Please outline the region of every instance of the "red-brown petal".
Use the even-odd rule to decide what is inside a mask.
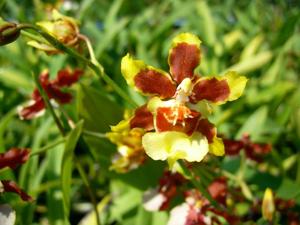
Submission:
[[[22,108],[20,112],[19,113],[21,119],[24,119],[29,120],[33,118],[39,113],[43,110],[45,109],[45,105],[42,99],[40,97],[40,99],[36,101],[32,104],[26,107]]]
[[[146,130],[147,131],[153,130],[154,128],[153,120],[153,116],[151,112],[148,110],[147,105],[144,105],[136,109],[135,114],[131,120],[130,121],[130,128],[142,128]]]
[[[246,155],[248,158],[253,160],[257,162],[261,162],[262,161],[264,156],[270,152],[272,148],[271,144],[257,143],[253,143],[251,140],[249,135],[248,134],[244,134],[241,141],[243,142]]]
[[[4,168],[5,167],[9,167],[12,169],[16,168],[17,166],[26,162],[29,158],[30,151],[27,149],[11,148],[11,149],[4,153],[1,153],[0,156],[0,169]]]
[[[192,77],[194,73],[194,70],[198,65],[200,61],[200,48],[195,45],[184,43],[179,43],[172,49],[171,50],[169,58],[170,72],[177,83],[180,84],[183,79]]]
[[[224,205],[226,205],[226,198],[228,190],[227,189],[227,181],[225,177],[220,177],[216,179],[209,185],[208,190],[213,199],[214,199],[220,203]]]
[[[272,144],[264,144],[252,143],[246,146],[245,147],[245,152],[247,157],[255,161],[260,162],[262,161],[264,156],[270,152],[272,148],[271,145]]]
[[[47,87],[46,91],[50,99],[52,98],[56,100],[57,102],[61,104],[65,104],[71,102],[72,98],[72,95],[69,93],[61,91],[59,87],[55,85],[49,84]]]
[[[194,85],[192,93],[190,97],[190,101],[193,103],[197,103],[199,101],[203,100],[207,100],[213,102],[217,102],[226,100],[229,97],[230,93],[230,89],[228,84],[226,80],[225,79],[219,80],[215,78],[210,78],[212,79],[204,79],[200,80]]]
[[[227,139],[223,139],[223,141],[225,149],[225,154],[228,155],[236,155],[240,153],[240,152],[244,147],[244,143],[241,141],[231,140]]]
[[[5,180],[1,180],[3,181],[0,181],[1,182],[3,186],[4,192],[11,192],[15,193],[19,195],[23,201],[31,201],[33,200],[31,196],[30,196],[26,193],[20,188],[17,185],[14,181]]]
[[[83,72],[82,70],[78,69],[77,69],[72,72],[71,73],[68,69],[64,69],[59,71],[56,78],[52,83],[56,85],[61,87],[66,86],[70,86],[78,81]]]
[[[146,94],[152,94],[160,96],[162,98],[170,98],[174,95],[176,91],[176,87],[174,83],[170,78],[156,70],[147,69],[140,71],[134,78],[134,82],[136,87],[141,91]]]
[[[50,82],[49,79],[49,73],[46,71],[42,72],[39,76],[39,80],[41,85],[45,90],[45,88],[49,83]]]
[[[208,141],[208,143],[212,143],[213,142],[213,138],[214,138],[216,134],[216,130],[215,126],[206,119],[201,119],[198,121],[198,125],[196,129],[206,137]]]
[[[200,115],[201,114],[193,110],[190,110],[186,107],[182,106],[182,107],[178,106],[180,107],[160,107],[157,109],[156,122],[156,128],[158,132],[171,131],[176,131],[183,132],[189,135],[193,133],[196,128],[198,119],[199,119]],[[188,112],[183,112],[182,114],[182,111],[186,111],[188,109]],[[175,120],[175,125],[174,123]]]

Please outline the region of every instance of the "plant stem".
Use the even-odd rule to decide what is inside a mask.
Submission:
[[[38,90],[42,97],[46,105],[54,120],[59,130],[63,137],[64,135],[65,137],[65,132],[63,127],[59,119],[54,110],[53,106],[51,104],[47,94],[40,83],[38,74],[37,73],[33,73],[34,80],[38,89]]]
[[[95,197],[89,182],[88,179],[87,175],[86,175],[84,170],[81,165],[79,161],[76,160],[76,166],[79,173],[85,185],[91,200],[92,200],[92,204],[94,209],[97,223],[97,225],[101,225],[100,220],[99,211],[98,213],[97,206],[96,197]]]
[[[85,41],[86,44],[90,55],[91,61],[93,63],[96,65],[96,64],[100,64],[99,63],[96,58],[95,55],[95,54],[90,41],[88,37],[82,34],[79,34],[78,37],[84,41]],[[100,66],[101,68],[101,65],[97,65]]]
[[[29,24],[20,24],[19,27],[21,29],[31,29],[37,32],[38,33],[43,37],[54,47],[64,52],[69,54],[71,56],[87,64],[95,73],[95,74],[101,78],[115,90],[118,94],[121,97],[134,107],[138,107],[138,104],[133,101],[126,92],[125,92],[108,76],[105,72],[103,68],[95,58],[94,56],[93,61],[96,61],[96,63],[89,60],[81,55],[77,52],[71,48],[65,45],[60,42],[54,37],[48,33],[37,27],[33,25]],[[89,48],[91,48],[90,42],[88,47]]]
[[[108,138],[105,136],[107,135],[103,133],[99,133],[91,131],[84,130],[83,132],[83,136],[84,135],[97,138]]]
[[[65,142],[65,141],[64,137],[63,139],[60,139],[52,143],[41,148],[33,153],[30,154],[30,158],[31,157],[38,155],[39,155],[46,152],[47,150],[52,148],[60,144]]]
[[[214,200],[210,194],[202,184],[195,178],[193,174],[186,166],[182,160],[179,160],[179,165],[183,172],[185,176],[187,176],[192,183],[209,201],[213,206],[219,209],[221,209],[220,205]]]

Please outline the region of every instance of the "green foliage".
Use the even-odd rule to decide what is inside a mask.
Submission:
[[[73,166],[74,166],[74,160],[76,160],[74,156],[74,151],[77,145],[78,140],[81,134],[83,125],[83,121],[80,121],[72,131],[71,131],[66,140],[64,153],[63,156],[61,167],[61,182],[63,198],[64,208],[65,217],[67,222],[70,212],[71,186]]]
[[[202,60],[197,72],[204,75],[222,74],[228,70],[236,70],[250,79],[242,99],[217,108],[215,113],[211,119],[217,123],[219,133],[228,138],[240,138],[245,133],[249,133],[254,141],[272,144],[272,151],[260,165],[246,160],[242,156],[219,158],[194,171],[197,175],[205,177],[202,183],[206,186],[216,174],[209,169],[217,167],[239,179],[229,178],[231,185],[242,189],[242,193],[249,199],[261,198],[266,187],[272,188],[278,197],[285,199],[294,199],[299,209],[300,201],[299,193],[300,181],[300,92],[299,88],[300,26],[300,9],[297,1],[219,1],[178,0],[150,1],[109,0],[99,1],[93,0],[71,1],[72,5],[58,3],[63,1],[40,1],[0,0],[1,17],[8,20],[32,23],[46,19],[45,9],[49,6],[55,5],[62,12],[79,20],[81,33],[89,37],[95,50],[96,57],[103,66],[108,76],[112,79],[136,102],[143,104],[144,98],[127,87],[120,71],[120,59],[128,52],[152,65],[168,71],[167,57],[171,39],[177,34],[184,31],[192,32],[202,39]],[[166,224],[169,216],[167,212],[150,213],[144,210],[141,204],[142,194],[147,188],[156,186],[166,164],[162,162],[147,162],[137,169],[124,174],[118,174],[110,170],[111,160],[117,148],[105,138],[96,135],[110,131],[110,125],[116,125],[123,117],[124,110],[129,107],[103,79],[95,77],[92,71],[81,62],[66,55],[51,56],[33,49],[25,44],[30,40],[25,34],[15,42],[0,48],[0,153],[14,146],[31,148],[33,153],[38,151],[41,147],[56,141],[60,135],[51,116],[47,111],[43,117],[28,121],[21,120],[16,116],[17,107],[26,104],[35,86],[30,72],[49,69],[51,77],[55,77],[57,71],[67,66],[74,68],[80,67],[85,71],[78,84],[71,89],[75,99],[68,105],[55,109],[66,124],[71,121],[77,125],[69,132],[64,146],[60,144],[47,150],[46,154],[33,157],[20,169],[13,171],[0,171],[0,179],[11,179],[17,181],[21,187],[34,197],[35,201],[30,203],[23,203],[20,199],[12,197],[7,198],[17,213],[17,224],[44,224],[45,220],[52,224],[77,224],[92,208],[91,201],[78,172],[74,167],[76,161],[82,164],[99,206],[104,198],[111,195],[111,202],[104,204],[100,217],[102,224],[140,224],[151,225]],[[250,210],[246,202],[239,205],[241,215]],[[86,50],[82,48],[80,55],[89,57]],[[256,224],[266,224],[261,218]],[[277,215],[278,225],[283,220]]]

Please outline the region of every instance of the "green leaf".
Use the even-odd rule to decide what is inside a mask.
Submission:
[[[17,110],[13,109],[4,116],[0,119],[0,153],[4,152],[5,150],[5,144],[4,139],[5,141],[4,136],[5,130],[8,125],[12,120],[16,113],[16,111]]]
[[[80,121],[76,126],[68,135],[66,139],[65,147],[62,161],[61,170],[61,181],[63,197],[64,209],[66,220],[69,216],[70,210],[70,194],[71,188],[72,172],[73,168],[74,152],[75,149],[83,127],[83,121]]]
[[[23,75],[25,74],[20,71],[15,69],[9,68],[0,68],[0,82],[11,88],[18,90],[19,89],[32,90],[33,88],[33,83]]]
[[[84,129],[89,131],[105,133],[104,132],[110,131],[110,126],[118,123],[122,118],[123,111],[120,105],[119,105],[102,92],[95,89],[82,84],[79,88],[78,92],[77,101],[77,107],[78,117],[86,122],[84,124]],[[106,172],[111,163],[111,158],[113,153],[114,145],[106,139],[102,139],[93,137],[86,136],[85,139],[90,148],[91,152],[95,159],[101,163],[101,166]]]
[[[264,66],[268,63],[269,63],[273,56],[274,55],[272,51],[264,51],[250,57],[242,61],[241,61],[227,69],[227,71],[234,70],[232,71],[236,71],[239,73],[245,74],[258,69]]]
[[[211,13],[210,7],[208,5],[205,1],[201,1],[196,5],[198,14],[202,17],[203,22],[203,28],[205,36],[206,36],[205,41],[207,42],[206,44],[212,45],[215,43],[216,39],[215,25],[212,14]]]
[[[268,107],[266,106],[262,106],[253,113],[239,130],[236,136],[237,139],[241,138],[244,133],[248,133],[251,137],[252,140],[258,139],[261,134],[262,134],[263,128],[264,128],[268,113]]]
[[[99,91],[91,87],[81,84],[78,91],[77,104],[77,110],[79,118],[84,119],[85,123],[84,124],[84,128],[90,131],[99,132],[106,132],[110,130],[110,126],[118,123],[122,119],[122,115],[123,111],[120,105],[115,102],[106,95],[104,94],[104,90]]]

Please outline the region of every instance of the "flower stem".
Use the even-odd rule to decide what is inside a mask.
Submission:
[[[99,63],[96,58],[95,55],[94,51],[91,44],[90,39],[86,36],[82,34],[80,34],[78,35],[79,39],[83,40],[86,44],[88,49],[91,60],[91,62],[95,64],[95,65],[98,64],[99,64]],[[100,64],[99,66],[101,66]]]
[[[38,89],[39,93],[40,93],[46,105],[54,120],[59,130],[63,137],[64,135],[65,137],[65,132],[60,120],[59,119],[54,110],[53,106],[51,104],[47,94],[40,83],[38,74],[37,73],[33,73],[34,80]]]
[[[95,74],[101,78],[115,90],[120,97],[121,97],[134,107],[138,107],[137,103],[132,100],[127,93],[116,84],[105,72],[103,68],[99,63],[94,56],[91,55],[92,59],[92,61],[84,57],[74,50],[65,45],[60,42],[54,37],[48,33],[37,27],[33,25],[29,24],[21,24],[17,26],[21,29],[31,29],[37,32],[38,33],[48,41],[52,46],[56,48],[85,63],[95,72]],[[87,46],[88,44],[88,48],[90,48],[92,48],[88,40]],[[90,49],[89,50],[90,54],[91,53]]]
[[[210,194],[203,185],[203,184],[196,179],[194,175],[186,166],[182,160],[179,160],[179,165],[181,169],[184,174],[191,182],[208,200],[213,206],[219,209],[221,208],[219,204],[214,200]]]
[[[92,202],[93,208],[94,209],[97,223],[97,225],[101,225],[99,213],[97,207],[96,197],[95,196],[89,183],[88,178],[82,166],[78,160],[76,160],[76,166],[79,173],[85,185],[89,195]]]
[[[91,131],[84,130],[83,132],[83,136],[84,135],[97,138],[107,138],[106,134],[102,133],[99,133]]]
[[[61,122],[55,113],[55,112],[50,102],[47,94],[42,87],[39,81],[39,79],[38,75],[34,73],[34,79],[38,89],[43,99],[53,118],[63,137],[67,136],[66,135],[64,128],[61,123]],[[92,203],[94,207],[95,212],[97,219],[97,225],[101,225],[100,224],[99,214],[97,210],[97,206],[95,198],[93,193],[90,187],[89,182],[86,175],[85,175],[84,171],[79,163],[80,162],[76,162],[77,168],[82,179],[86,186],[90,196]],[[48,149],[47,147],[46,151]]]
[[[63,139],[60,139],[50,144],[45,146],[34,152],[30,154],[30,158],[31,157],[45,153],[46,151],[60,144],[65,142],[65,141],[64,137]]]

